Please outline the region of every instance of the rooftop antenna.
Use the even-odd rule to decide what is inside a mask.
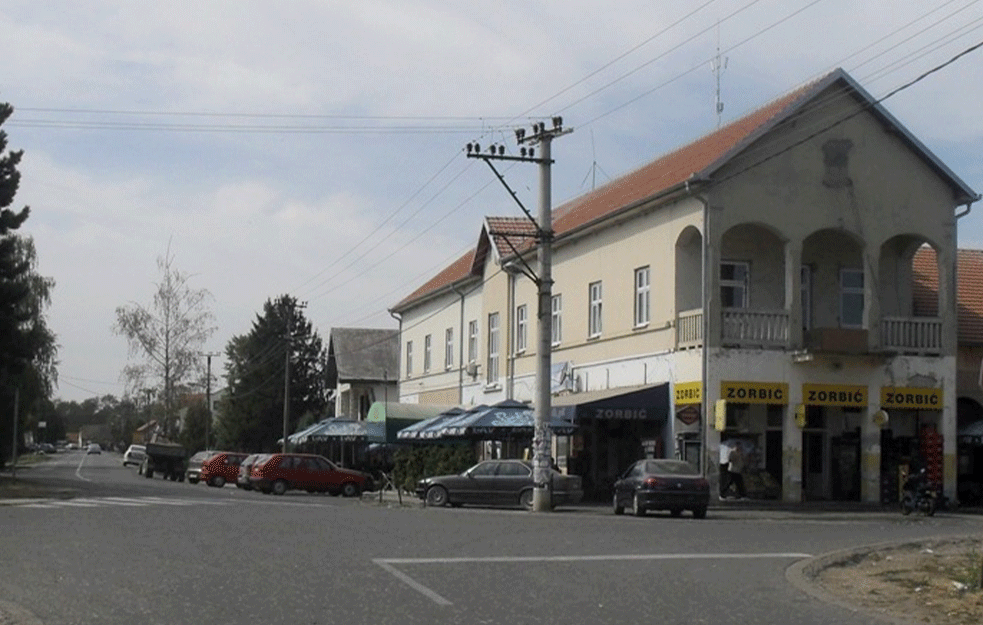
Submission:
[[[724,104],[721,99],[721,75],[728,65],[729,58],[725,57],[721,60],[720,41],[720,23],[718,18],[717,25],[717,37],[716,54],[713,61],[711,61],[711,70],[715,76],[716,89],[715,102],[715,108],[717,119],[717,128],[720,129],[722,122],[722,113],[724,109]]]

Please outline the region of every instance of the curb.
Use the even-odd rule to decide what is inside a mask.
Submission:
[[[921,621],[912,621],[850,602],[825,590],[817,580],[822,571],[830,567],[844,565],[853,561],[859,561],[871,553],[909,547],[920,550],[929,544],[956,543],[967,540],[979,540],[979,534],[967,534],[908,541],[898,541],[872,544],[830,552],[795,562],[787,568],[785,573],[786,579],[791,585],[808,595],[825,603],[832,604],[854,613],[870,617],[881,622],[897,625],[920,625]]]

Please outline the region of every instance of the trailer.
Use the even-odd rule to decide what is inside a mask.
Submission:
[[[155,473],[162,475],[165,479],[184,482],[187,459],[187,451],[181,444],[157,441],[146,443],[146,457],[141,468],[141,473],[147,478],[152,478]]]

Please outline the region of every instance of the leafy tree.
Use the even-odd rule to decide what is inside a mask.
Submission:
[[[187,406],[179,438],[179,442],[192,452],[206,449],[206,427],[209,416],[206,400],[198,399]],[[214,438],[210,434],[208,438]]]
[[[201,353],[205,342],[214,333],[213,316],[205,304],[212,297],[206,289],[192,289],[189,284],[189,275],[178,270],[173,265],[173,258],[169,251],[156,261],[162,277],[149,307],[136,304],[117,307],[113,331],[127,339],[131,355],[143,358],[141,363],[128,365],[122,373],[130,393],[150,387],[158,389],[164,408],[163,428],[165,436],[172,438],[177,434],[176,401],[179,393],[203,374]]]
[[[23,151],[7,151],[7,134],[0,130],[0,414],[14,414],[15,388],[19,423],[18,431],[23,433],[29,423],[36,427],[40,417],[48,408],[47,404],[56,381],[57,348],[56,337],[47,325],[45,314],[54,284],[53,280],[39,275],[37,256],[33,239],[16,233],[30,213],[26,206],[18,211],[10,209],[19,186],[20,174],[17,168]],[[0,419],[0,466],[10,451],[6,443],[11,440],[10,419]],[[0,104],[0,126],[6,121],[14,110],[9,104]]]
[[[222,403],[220,420],[216,425],[218,444],[223,447],[245,451],[273,450],[283,434],[284,392],[287,359],[289,354],[289,387],[288,434],[294,432],[300,422],[307,422],[325,413],[328,408],[326,378],[327,353],[322,341],[302,312],[302,308],[294,298],[284,295],[273,301],[268,300],[249,333],[233,337],[226,346],[226,372],[228,396]]]

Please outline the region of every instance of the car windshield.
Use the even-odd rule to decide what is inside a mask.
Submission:
[[[699,475],[698,469],[693,465],[684,461],[674,460],[650,460],[646,462],[645,472],[649,474],[664,475]]]

